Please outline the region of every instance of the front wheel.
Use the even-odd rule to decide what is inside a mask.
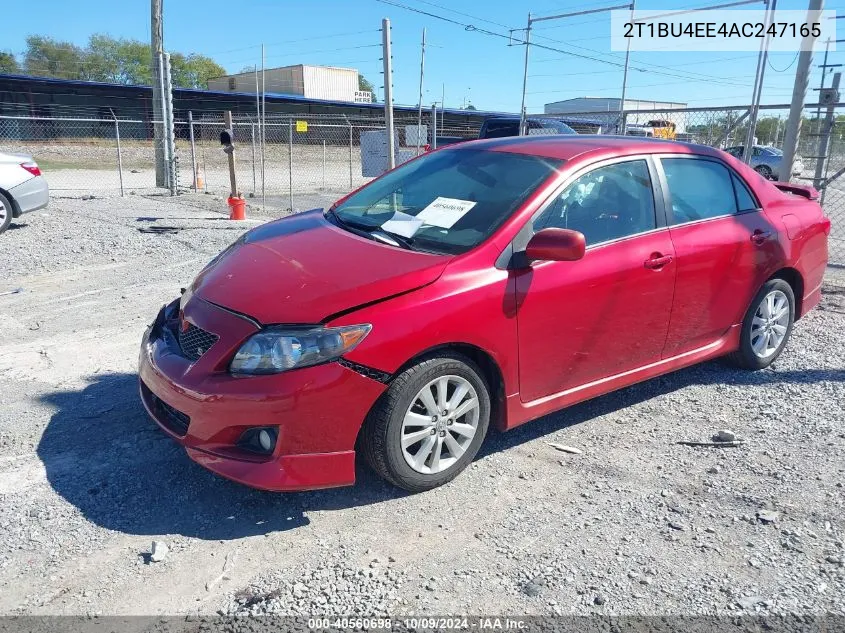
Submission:
[[[795,300],[793,290],[787,282],[781,279],[772,279],[765,283],[755,297],[743,321],[739,349],[727,357],[733,364],[743,368],[755,370],[767,367],[781,354],[790,336],[795,317]]]
[[[478,367],[468,358],[456,354],[429,358],[408,369],[394,379],[389,388],[369,414],[361,432],[361,449],[367,461],[376,472],[391,483],[412,492],[429,490],[450,481],[466,468],[478,452],[488,429],[491,408],[489,390]]]

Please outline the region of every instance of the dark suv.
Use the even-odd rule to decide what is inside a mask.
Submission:
[[[483,124],[479,135],[480,139],[519,136],[520,117],[496,117],[486,119]],[[527,118],[528,135],[539,134],[577,134],[577,132],[563,122],[554,119],[542,118]]]

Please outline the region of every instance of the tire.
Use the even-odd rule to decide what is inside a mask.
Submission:
[[[2,194],[0,194],[0,235],[10,226],[12,219],[13,207],[10,201]]]
[[[367,416],[360,435],[359,444],[364,457],[375,472],[394,485],[414,493],[433,489],[450,481],[466,468],[476,455],[487,433],[491,410],[489,390],[480,370],[470,359],[458,354],[448,354],[425,359],[398,375]],[[436,410],[438,421],[434,421],[429,407],[423,405],[421,395],[424,388],[429,388],[430,403],[436,404],[444,380],[447,394],[446,409],[451,416],[463,410],[468,410],[454,419],[441,415],[440,406]],[[412,441],[417,435],[422,436],[403,449],[403,440]],[[475,431],[471,437],[465,437],[473,423]],[[472,407],[473,391],[478,407]],[[428,454],[423,450],[433,442]],[[459,388],[467,393],[458,394]],[[419,463],[416,468],[411,462]]]
[[[769,181],[773,178],[773,174],[772,170],[769,166],[765,165],[759,165],[754,168],[756,172]]]
[[[789,339],[795,319],[795,300],[792,288],[785,280],[775,278],[765,283],[755,296],[744,318],[741,331],[739,349],[726,357],[729,362],[737,367],[753,370],[764,369],[773,363],[781,354]],[[780,306],[779,300],[785,299],[787,311],[781,320],[775,321],[776,325],[761,326],[759,319],[766,319],[765,312],[771,304],[763,305],[771,295],[775,300],[774,306]],[[772,337],[765,344],[761,354],[760,347],[761,337],[765,338],[767,327],[770,332],[782,336],[776,346],[769,347],[769,343],[776,342]],[[774,314],[783,310],[779,307]],[[785,328],[781,335],[780,327]]]

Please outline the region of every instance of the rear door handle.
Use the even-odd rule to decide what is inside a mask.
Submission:
[[[673,257],[670,255],[664,255],[656,254],[644,262],[644,267],[651,269],[660,269],[673,261]]]
[[[773,234],[771,231],[763,231],[757,228],[752,234],[750,239],[754,244],[759,245],[764,244],[767,240],[771,238]]]

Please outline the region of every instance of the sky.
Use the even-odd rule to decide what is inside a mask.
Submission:
[[[166,50],[208,55],[232,73],[261,62],[261,43],[265,44],[267,68],[301,63],[355,68],[375,85],[382,100],[381,18],[391,19],[395,104],[416,104],[419,98],[421,29],[427,29],[423,104],[444,100],[448,109],[471,103],[480,110],[516,112],[520,109],[524,61],[524,45],[509,45],[508,39],[464,28],[466,24],[507,36],[509,29],[524,28],[528,13],[540,16],[620,4],[621,0],[388,0],[460,23],[456,24],[376,0],[239,0],[233,3],[220,0],[164,0],[164,40]],[[610,52],[610,17],[608,12],[539,23],[532,32],[533,41],[563,52],[531,47],[526,104],[529,113],[542,113],[544,103],[584,96],[618,97],[621,91],[623,53]],[[750,102],[757,54],[725,52],[638,52],[631,55],[627,97],[636,99],[686,102],[693,106],[739,105]],[[21,55],[28,34],[42,34],[84,46],[92,33],[150,41],[150,5],[148,0],[39,0],[37,13],[25,3],[12,3],[4,9],[3,39],[0,48]],[[762,103],[790,103],[797,55],[793,52],[772,53],[766,72]],[[718,0],[638,0],[637,9],[673,10],[716,5]],[[779,0],[778,9],[806,9],[807,0]],[[822,53],[816,53],[810,87],[818,86]],[[824,7],[845,15],[845,0],[827,0]],[[845,63],[845,52],[831,52],[828,63]]]

